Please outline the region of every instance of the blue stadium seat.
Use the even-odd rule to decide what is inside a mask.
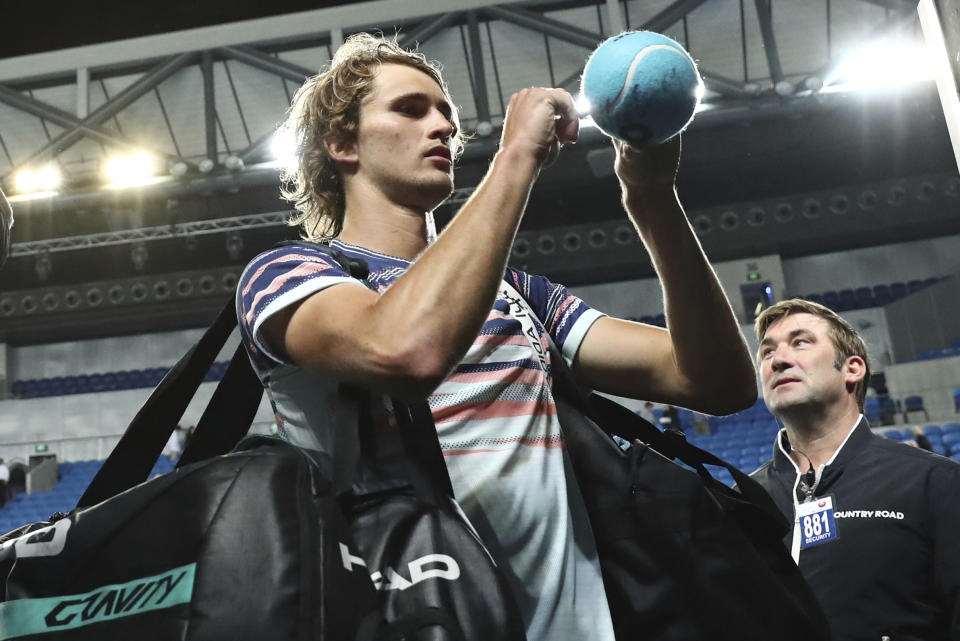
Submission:
[[[893,301],[892,293],[889,286],[882,284],[873,286],[873,297],[876,306],[883,306]]]
[[[940,425],[936,424],[925,425],[922,429],[923,433],[929,438],[941,438],[943,431]]]
[[[949,422],[942,425],[941,429],[944,436],[948,433],[960,433],[960,423],[954,422]]]
[[[942,442],[944,446],[952,453],[957,449],[955,445],[960,444],[960,432],[951,432],[943,435]]]
[[[840,304],[840,300],[839,296],[837,292],[832,290],[823,292],[823,304],[827,307],[835,311],[839,311]]]
[[[890,293],[893,300],[898,300],[903,297],[907,295],[907,285],[902,282],[894,282],[890,284]]]
[[[903,412],[904,423],[908,422],[909,413],[914,412],[922,412],[927,420],[929,420],[929,414],[924,405],[923,397],[919,395],[912,395],[907,397],[904,399]]]
[[[143,369],[144,370],[134,370],[130,372],[132,381],[131,384],[133,388],[148,388],[153,386],[151,383],[151,378],[147,370]]]
[[[941,443],[931,443],[932,450],[936,453],[942,456],[947,456],[948,452],[947,448]]]
[[[810,293],[803,296],[804,299],[816,303],[823,304],[823,297],[819,294],[814,293]]]
[[[903,440],[903,434],[898,430],[886,430],[883,432],[883,436],[889,439],[899,441]]]
[[[907,282],[907,290],[910,295],[924,288],[924,281],[916,279],[912,279]]]
[[[923,283],[924,287],[928,287],[937,283],[940,282],[941,278],[935,276],[924,279]]]
[[[895,422],[896,415],[900,410],[897,402],[888,395],[885,395],[876,397],[878,402],[878,416],[877,423],[886,424]]]
[[[849,311],[857,308],[857,302],[855,294],[852,289],[843,289],[838,292],[839,309],[835,311]]]
[[[854,290],[856,306],[856,308],[861,309],[874,307],[876,305],[873,293],[870,287],[862,286],[864,287],[859,287]]]
[[[116,372],[108,372],[103,374],[103,391],[114,391],[122,388],[119,387],[118,375]]]

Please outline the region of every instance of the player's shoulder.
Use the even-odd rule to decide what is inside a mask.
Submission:
[[[936,470],[960,478],[960,463],[952,459],[938,454],[875,434],[870,441],[869,448],[877,462],[885,460],[897,465],[898,469],[910,468],[914,470]]]

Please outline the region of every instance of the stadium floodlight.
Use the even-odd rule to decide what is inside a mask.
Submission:
[[[43,191],[52,191],[57,189],[60,185],[62,181],[62,175],[57,167],[50,165],[41,169],[36,173],[38,188]]]
[[[59,169],[53,165],[48,165],[37,170],[29,169],[24,169],[16,173],[14,181],[16,192],[23,195],[29,194],[36,195],[41,192],[47,194],[54,192],[61,184],[62,177]]]
[[[153,158],[147,153],[141,152],[128,156],[120,156],[112,158],[105,164],[105,173],[112,186],[121,187],[133,186],[145,183],[152,178],[156,170]]]
[[[21,193],[28,193],[36,191],[38,188],[39,181],[36,172],[28,169],[25,169],[18,172],[15,177],[15,186],[17,191]]]
[[[881,88],[934,79],[934,67],[928,51],[924,46],[893,41],[885,39],[853,51],[836,66],[826,77],[824,90],[830,92]]]

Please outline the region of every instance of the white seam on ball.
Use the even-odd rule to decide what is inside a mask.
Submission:
[[[643,48],[634,58],[628,70],[621,90],[610,107],[610,111],[614,110],[625,96],[632,83],[632,77],[637,67],[645,56],[649,53],[659,50],[668,50],[682,56],[682,53],[672,46],[664,44],[658,44],[656,45],[649,45]]]

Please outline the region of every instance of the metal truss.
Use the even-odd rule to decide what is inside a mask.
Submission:
[[[218,44],[202,51],[194,51],[109,65],[113,75],[147,69],[143,76],[88,115],[76,116],[28,96],[17,89],[30,86],[29,80],[0,86],[0,102],[65,128],[16,165],[24,168],[57,155],[84,138],[126,149],[135,147],[127,137],[106,127],[105,123],[186,66],[199,65],[203,80],[205,158],[217,165],[219,157],[217,137],[218,120],[214,98],[213,63],[232,59],[296,84],[315,71],[271,55],[285,47],[282,37],[244,44]],[[396,16],[384,17],[403,26],[399,36],[402,45],[422,44],[451,27],[460,27],[476,111],[476,122],[490,123],[491,115],[487,86],[487,71],[481,43],[481,23],[505,22],[589,51],[610,33],[601,33],[551,17],[538,10],[545,2],[496,4],[487,0],[465,0],[457,11],[442,11],[439,0],[407,9],[407,21],[398,21]],[[615,0],[571,1],[568,6],[595,6],[606,10],[605,31],[617,30],[620,25],[633,29],[663,31],[683,20],[710,0],[676,0],[640,25],[624,20],[625,3]],[[774,30],[771,0],[754,0],[771,87],[785,79]],[[357,21],[370,19],[360,6],[334,11],[339,20],[321,24],[339,24],[309,35],[311,46],[319,42],[335,46],[342,38],[345,29],[368,29],[370,24]],[[758,96],[744,91],[744,82],[702,69],[705,84],[719,99],[752,100]],[[889,16],[882,28],[899,25],[913,13],[911,0],[859,0],[888,9]],[[253,140],[247,131],[247,147],[230,153],[248,164],[262,158],[273,133],[269,132]],[[170,165],[182,160],[175,136],[173,142],[178,154],[160,153]],[[557,84],[574,89],[580,70]],[[288,37],[287,47],[302,41],[308,36],[302,32]],[[88,73],[104,73],[103,69],[83,70]],[[234,95],[241,118],[244,111]],[[391,10],[397,10],[404,5],[397,3]]]
[[[128,244],[145,241],[161,240],[250,229],[279,226],[284,224],[290,215],[290,211],[282,211],[226,218],[197,221],[167,225],[75,236],[16,243],[11,246],[11,256],[15,257]]]

